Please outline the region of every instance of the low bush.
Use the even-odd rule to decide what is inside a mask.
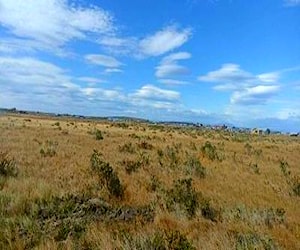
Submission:
[[[126,143],[122,145],[119,145],[119,150],[120,152],[124,152],[132,154],[134,154],[136,150],[132,143],[130,142],[131,143]]]
[[[244,234],[240,233],[236,233],[235,235],[236,243],[236,250],[240,250],[257,249],[268,249],[273,250],[278,249],[274,241],[270,238],[266,237],[262,237],[256,233],[251,232]]]
[[[57,154],[56,150],[58,145],[58,143],[50,140],[48,140],[44,143],[44,147],[40,149],[40,153],[42,157],[52,157],[56,155]]]
[[[15,160],[9,157],[7,153],[1,152],[0,153],[0,177],[16,177],[18,174],[18,168],[17,168]]]
[[[192,179],[190,178],[188,179],[181,179],[174,181],[173,186],[173,188],[168,191],[167,194],[167,205],[168,209],[173,210],[175,205],[179,204],[181,208],[185,210],[185,211],[189,217],[193,217],[195,215],[196,211],[196,210],[199,206],[199,195],[192,186]]]
[[[292,189],[293,193],[297,196],[300,196],[300,178],[298,177],[294,177],[292,181]]]
[[[125,166],[125,171],[129,174],[130,174],[137,171],[141,166],[142,165],[140,161],[129,160],[127,159],[128,160],[124,160],[120,163],[124,166]]]
[[[137,144],[140,149],[148,150],[152,150],[154,147],[154,146],[146,141],[142,141],[141,143]]]
[[[208,141],[207,141],[204,146],[202,146],[201,150],[202,154],[208,158],[213,161],[219,159],[217,152],[216,147],[213,145]]]
[[[110,194],[118,198],[123,198],[124,192],[124,188],[121,183],[117,174],[114,170],[110,165],[109,163],[105,162],[101,159],[103,157],[102,156],[98,151],[94,150],[90,160],[91,162],[91,166],[92,170],[96,172],[100,179],[100,182],[105,185]]]
[[[95,132],[95,136],[96,140],[103,140],[103,136],[101,131],[97,129]]]
[[[204,197],[201,202],[200,209],[201,207],[201,213],[204,218],[210,220],[214,222],[218,221],[218,220],[220,216],[220,212],[211,206],[210,201],[208,199],[204,199]]]
[[[206,174],[206,168],[203,166],[202,165],[199,159],[195,157],[189,157],[185,163],[184,165],[186,170],[187,174],[192,175],[194,175],[200,178],[205,178]]]

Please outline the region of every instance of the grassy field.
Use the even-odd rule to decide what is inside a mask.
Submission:
[[[146,124],[98,122],[80,120],[54,119],[39,117],[5,115],[0,117],[0,249],[203,249],[300,249],[300,139],[281,135],[260,136],[202,129],[176,128]]]

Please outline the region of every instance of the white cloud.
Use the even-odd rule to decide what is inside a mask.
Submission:
[[[219,83],[220,81],[221,83],[228,82],[242,82],[251,80],[255,79],[253,75],[241,69],[239,65],[235,64],[223,64],[221,68],[215,71],[212,71],[205,75],[197,77],[200,81],[211,82]]]
[[[159,56],[166,53],[178,48],[188,41],[191,35],[191,30],[187,28],[183,29],[180,29],[175,26],[168,26],[157,31],[153,34],[140,38],[136,37],[123,37],[115,33],[109,36],[104,36],[97,40],[97,41],[108,53],[116,55],[128,55],[140,59],[147,57],[155,56]]]
[[[159,88],[149,84],[150,85],[145,85],[140,89],[135,92],[132,96],[132,97],[140,99],[160,100],[177,101],[180,99],[180,93],[172,90],[167,90]]]
[[[161,63],[164,64],[171,64],[179,60],[191,59],[189,58],[191,58],[191,54],[187,52],[180,52],[176,53],[173,53],[167,56],[166,56],[163,58]]]
[[[31,0],[24,1],[20,0],[9,1],[5,0],[0,0],[0,25],[6,28],[9,32],[17,37],[28,39],[38,42],[38,46],[55,48],[63,46],[68,42],[74,39],[86,39],[92,34],[106,34],[114,31],[113,20],[111,14],[97,7],[91,6],[86,8],[69,4],[68,0],[45,0],[41,1]]]
[[[199,77],[198,80],[206,82],[216,83],[218,84],[213,86],[213,89],[219,91],[233,91],[230,99],[231,104],[242,105],[260,105],[264,104],[278,92],[279,88],[278,80],[279,81],[282,71],[270,72],[256,75],[241,69],[239,65],[235,64],[223,64],[221,68],[217,70],[209,72],[205,75]]]
[[[261,82],[270,83],[278,82],[279,78],[280,78],[280,74],[277,72],[269,72],[271,73],[267,73],[261,74],[257,76],[258,78]]]
[[[97,102],[104,110],[108,110],[117,104],[127,102],[123,93],[116,89],[107,89],[91,87],[83,87],[74,83],[72,79],[79,81],[88,81],[92,83],[98,82],[98,80],[90,77],[84,77],[74,78],[67,74],[65,70],[51,63],[28,57],[17,58],[5,57],[0,57],[0,82],[1,96],[0,105],[5,106],[10,105],[20,107],[23,109],[54,111],[54,110],[73,113],[82,110],[86,113],[89,108],[94,108]],[[98,111],[100,107],[95,107]]]
[[[300,6],[300,0],[285,0],[284,3],[285,5],[291,7]]]
[[[93,64],[99,65],[110,68],[116,68],[121,66],[123,64],[113,57],[105,55],[99,54],[88,54],[90,55],[86,55],[85,58],[86,60]]]
[[[98,39],[97,43],[101,45],[108,53],[116,55],[130,55],[130,56],[138,54],[137,47],[138,49],[138,39],[133,37],[118,37],[116,35],[112,36],[105,36],[99,39]]]
[[[186,81],[177,80],[173,79],[159,79],[159,82],[167,85],[185,85],[189,83]]]
[[[242,89],[244,90],[236,91],[234,92],[230,100],[232,104],[252,105],[256,105],[265,104],[268,98],[274,95],[279,91],[280,87],[277,85],[258,85],[258,86]]]
[[[167,56],[162,59],[160,63],[161,64],[156,67],[156,74],[155,72],[156,77],[161,78],[171,77],[181,75],[185,75],[189,73],[189,71],[186,67],[179,65],[177,61],[179,60],[183,60],[191,58],[191,54],[186,52],[177,52],[179,53],[174,53]]]
[[[190,29],[186,29],[180,30],[176,27],[174,26],[169,26],[151,35],[146,37],[140,41],[139,45],[139,49],[142,54],[146,56],[158,56],[164,54],[177,48],[181,46],[185,43],[187,42],[191,35],[191,31]]]
[[[179,65],[175,63],[174,64],[170,64],[160,65],[156,67],[156,71],[155,76],[159,78],[169,77],[181,75],[185,75],[189,73],[189,71],[186,67]]]
[[[9,57],[0,57],[0,80],[3,80],[2,84],[5,84],[5,81],[13,83],[25,85],[55,85],[70,84],[70,77],[66,76],[63,70],[55,65],[32,58],[28,57],[17,58]]]
[[[114,73],[122,73],[123,71],[123,70],[116,68],[107,68],[107,70],[106,68],[104,72],[109,74]]]
[[[90,86],[93,86],[99,83],[104,83],[107,81],[98,78],[86,76],[82,76],[84,77],[79,77],[76,79],[80,81],[81,82],[86,83]]]

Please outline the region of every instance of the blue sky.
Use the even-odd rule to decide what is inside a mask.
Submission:
[[[179,1],[113,0],[74,1],[60,0],[0,0],[0,107],[15,107],[19,109],[102,116],[117,115],[133,116],[157,120],[176,120],[218,124],[223,123],[230,123],[238,126],[270,128],[275,130],[300,131],[300,0],[266,0],[256,1],[234,0],[183,0]]]

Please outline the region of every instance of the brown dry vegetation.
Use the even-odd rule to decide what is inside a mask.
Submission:
[[[102,122],[5,115],[0,117],[0,249],[58,249],[261,249],[300,249],[300,143],[299,139],[285,136],[256,136],[247,134],[184,128],[175,128],[143,124]]]

